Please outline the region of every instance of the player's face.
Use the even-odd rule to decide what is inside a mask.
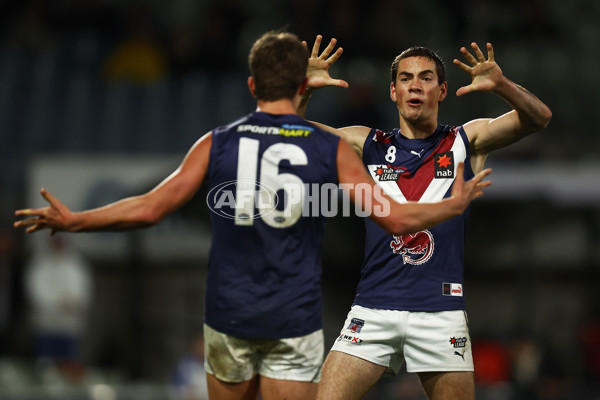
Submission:
[[[437,119],[438,103],[442,101],[445,97],[447,92],[447,82],[439,84],[434,61],[424,57],[410,57],[403,59],[399,62],[396,82],[391,84],[390,93],[392,100],[396,102],[401,117],[410,122],[417,123],[422,122],[437,123]]]

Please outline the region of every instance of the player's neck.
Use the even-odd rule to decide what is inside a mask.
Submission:
[[[424,139],[430,136],[436,131],[438,124],[437,120],[432,119],[432,120],[425,122],[411,122],[401,118],[400,121],[400,127],[402,135],[407,138],[412,139]]]
[[[269,101],[257,100],[257,107],[256,111],[263,112],[271,114],[297,114],[296,109],[292,100],[290,99],[282,99],[274,101]]]

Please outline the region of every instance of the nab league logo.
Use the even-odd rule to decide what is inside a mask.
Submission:
[[[379,166],[373,171],[375,175],[380,182],[394,181],[398,181],[400,178],[400,173],[404,172],[402,170],[399,172],[396,168],[392,167]]]
[[[428,261],[432,257],[434,250],[434,240],[433,236],[429,230],[425,230],[416,233],[398,236],[399,235],[394,235],[394,240],[389,244],[394,254],[402,255],[403,261],[405,264],[420,265]]]

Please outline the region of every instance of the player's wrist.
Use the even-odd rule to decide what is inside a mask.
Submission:
[[[503,98],[508,96],[511,90],[512,90],[516,89],[516,85],[514,83],[504,76],[502,76],[500,80],[496,83],[495,87],[492,90],[493,93]]]
[[[462,214],[468,205],[468,200],[467,202],[464,198],[454,195],[453,195],[447,199],[449,204],[448,207],[452,216],[458,216]]]
[[[69,212],[64,218],[64,224],[56,230],[60,230],[68,232],[80,232],[85,231],[85,214],[82,212]]]

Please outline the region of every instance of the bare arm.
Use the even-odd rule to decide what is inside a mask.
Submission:
[[[491,92],[503,98],[514,110],[494,119],[478,119],[463,125],[470,142],[474,171],[482,170],[486,156],[492,151],[509,145],[532,133],[545,128],[548,124],[552,116],[550,109],[540,100],[524,88],[516,84],[505,77],[495,60],[492,45],[487,43],[488,57],[487,61],[476,43],[471,43],[475,57],[465,48],[461,48],[461,52],[471,65],[471,67],[455,59],[453,63],[470,75],[472,79],[472,83],[459,89],[456,94],[460,96],[475,91]]]
[[[479,173],[468,182],[464,182],[464,164],[460,163],[457,168],[457,177],[453,185],[451,196],[437,203],[420,203],[410,202],[402,204],[396,202],[382,192],[381,187],[377,185],[368,174],[360,161],[344,141],[339,142],[337,161],[339,182],[346,188],[351,200],[356,204],[360,204],[370,217],[384,229],[388,232],[399,235],[416,232],[430,227],[462,214],[471,201],[483,194],[482,190],[490,185],[490,181],[481,181],[492,171],[488,169]]]
[[[209,133],[198,140],[190,150],[179,167],[169,176],[153,189],[142,195],[129,197],[95,209],[78,212],[72,212],[49,192],[45,189],[41,189],[41,195],[50,203],[48,207],[37,209],[22,209],[15,212],[16,216],[25,217],[14,223],[14,227],[27,227],[26,232],[31,233],[44,229],[51,229],[51,235],[57,231],[79,232],[94,231],[120,231],[148,227],[159,223],[163,218],[177,209],[190,200],[202,184],[208,167],[209,154],[213,136]]]
[[[362,158],[363,149],[365,141],[371,129],[371,128],[364,126],[352,126],[341,128],[334,128],[324,124],[313,121],[309,121],[322,129],[334,134],[338,136],[351,146],[352,150],[361,158]]]

